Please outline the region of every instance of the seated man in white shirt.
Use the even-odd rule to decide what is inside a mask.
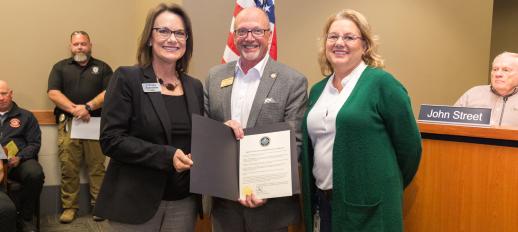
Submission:
[[[492,108],[491,119],[491,125],[502,126],[518,126],[518,54],[516,53],[504,52],[495,57],[492,65],[491,76],[491,81],[490,85],[484,85],[476,86],[470,89],[459,98],[454,106],[469,107]]]

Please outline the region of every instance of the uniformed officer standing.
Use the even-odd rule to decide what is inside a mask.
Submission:
[[[70,48],[72,57],[62,60],[55,64],[50,73],[48,84],[48,96],[56,105],[54,113],[58,122],[58,153],[61,164],[62,179],[61,184],[61,196],[62,206],[64,210],[60,218],[60,222],[69,223],[74,220],[78,209],[79,178],[80,164],[83,157],[87,166],[89,179],[91,204],[94,205],[105,173],[104,158],[98,140],[70,139],[70,132],[72,117],[88,122],[91,117],[100,117],[106,88],[113,71],[106,63],[91,56],[91,50],[92,46],[89,35],[83,31],[74,31],[70,37]],[[94,217],[94,221],[103,219]]]
[[[16,181],[22,184],[21,192],[17,196],[17,200],[16,205],[18,213],[18,223],[19,231],[25,232],[36,231],[36,228],[33,222],[33,216],[35,211],[37,199],[39,198],[42,188],[44,180],[44,175],[41,165],[38,163],[37,158],[41,143],[41,131],[38,122],[31,112],[18,107],[16,103],[12,101],[13,96],[13,92],[5,81],[0,80],[0,141],[2,146],[9,156],[8,166],[8,178]],[[2,227],[0,231],[4,231]]]

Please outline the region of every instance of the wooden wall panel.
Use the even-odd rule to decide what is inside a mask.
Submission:
[[[40,125],[54,125],[56,124],[54,115],[52,110],[32,110],[31,112],[34,114]]]

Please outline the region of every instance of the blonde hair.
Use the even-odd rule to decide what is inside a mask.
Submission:
[[[369,24],[368,23],[366,18],[360,13],[354,10],[349,9],[345,9],[335,14],[330,16],[327,20],[324,26],[322,35],[321,36],[318,56],[318,60],[322,74],[326,76],[332,74],[334,70],[326,56],[326,46],[327,34],[332,23],[338,20],[347,19],[353,22],[357,26],[360,31],[364,44],[365,51],[362,56],[362,60],[368,65],[374,67],[380,68],[384,67],[384,62],[380,55],[377,52],[377,37],[373,35]]]

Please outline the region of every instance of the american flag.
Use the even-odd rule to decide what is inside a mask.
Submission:
[[[243,9],[250,7],[255,7],[262,8],[268,15],[270,23],[270,29],[273,33],[269,53],[270,57],[276,60],[277,58],[277,41],[276,37],[275,16],[274,12],[275,8],[275,0],[236,0],[236,3],[231,24],[226,46],[223,54],[222,63],[230,62],[239,59],[239,53],[234,43],[234,23],[236,15]]]

